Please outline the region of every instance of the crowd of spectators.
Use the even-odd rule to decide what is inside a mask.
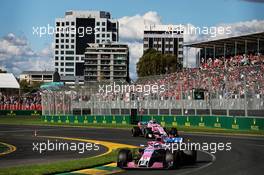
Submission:
[[[234,97],[243,96],[247,91],[247,94],[251,94],[259,96],[264,94],[264,56],[260,55],[237,55],[239,56],[230,57],[225,59],[223,58],[218,58],[214,59],[210,58],[205,61],[203,60],[200,68],[195,68],[185,69],[181,71],[166,75],[162,76],[145,78],[140,79],[135,83],[140,84],[152,84],[165,85],[166,91],[158,95],[164,98],[170,98],[172,97],[176,99],[185,98],[191,98],[192,91],[195,89],[202,89],[213,94],[218,96],[215,98],[218,98],[226,96],[234,98]]]
[[[26,96],[13,95],[6,95],[0,94],[0,110],[41,110],[41,97],[39,93],[35,93],[37,94],[25,95]]]

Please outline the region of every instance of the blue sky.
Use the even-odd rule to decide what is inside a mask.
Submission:
[[[256,19],[264,19],[264,3],[254,3],[242,0],[199,0],[180,0],[182,1],[174,0],[42,0],[25,0],[21,1],[13,0],[2,0],[0,8],[0,18],[1,22],[0,37],[2,37],[10,33],[14,33],[19,36],[25,36],[34,50],[39,50],[52,42],[52,36],[48,36],[40,38],[32,34],[33,30],[32,29],[33,26],[45,26],[48,24],[54,24],[54,18],[64,16],[64,12],[71,9],[76,10],[104,10],[112,12],[112,18],[120,18],[124,16],[133,16],[137,14],[143,14],[149,11],[156,11],[161,17],[163,23],[167,24],[190,23],[199,26],[210,26],[222,23],[231,23]]]

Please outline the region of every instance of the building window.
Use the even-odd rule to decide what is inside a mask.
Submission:
[[[105,28],[102,28],[102,31],[105,32]]]
[[[74,66],[74,63],[72,63],[66,62],[66,66]]]
[[[64,43],[64,39],[61,39],[61,43]]]
[[[61,48],[64,49],[64,45],[61,45]]]
[[[67,50],[69,47],[69,45],[64,46],[66,47]]]
[[[74,57],[66,57],[66,60],[74,60]]]
[[[59,45],[55,45],[55,48],[58,49],[59,47]]]
[[[61,60],[64,60],[64,57],[61,57]]]
[[[74,43],[74,39],[71,39],[71,43]]]
[[[66,39],[66,43],[69,43],[69,39]]]
[[[68,20],[66,23],[66,26],[70,25],[69,24]]]
[[[108,39],[110,36],[110,34],[107,34]]]
[[[100,40],[98,39],[97,38],[96,43],[100,43]]]
[[[179,38],[179,41],[182,42],[183,40],[183,38]]]
[[[71,34],[71,37],[74,37],[74,34]]]
[[[55,52],[55,54],[58,54],[59,53],[57,49]]]
[[[60,37],[64,37],[64,34],[63,33],[59,34],[62,36]]]
[[[56,55],[55,60],[58,60],[58,57]]]
[[[55,62],[55,66],[58,66],[58,62]]]
[[[66,54],[69,55],[73,55],[74,53],[74,51],[66,51]]]
[[[72,68],[66,68],[66,72],[74,72],[74,69]]]
[[[102,37],[105,37],[105,34],[102,34]]]
[[[61,54],[64,54],[64,51],[61,51]]]
[[[71,22],[71,25],[74,26],[76,24],[73,22]]]
[[[54,42],[59,43],[59,39],[55,39],[57,40]]]
[[[98,22],[97,21],[96,26],[100,26],[100,22]]]
[[[56,22],[56,26],[60,26],[60,23],[58,22]]]
[[[71,49],[74,49],[74,45],[71,45]]]
[[[96,37],[100,37],[100,34],[96,34]]]
[[[64,68],[61,68],[60,71],[63,72],[64,72]]]
[[[64,22],[60,23],[63,25],[61,26],[64,26]]]

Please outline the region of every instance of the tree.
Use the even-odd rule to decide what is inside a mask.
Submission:
[[[153,49],[148,49],[144,54],[139,60],[137,64],[137,72],[139,77],[149,76],[154,75],[158,75],[172,73],[177,71],[181,69],[183,67],[182,66],[178,61],[176,56],[175,55],[167,54],[163,54]]]
[[[26,93],[30,92],[34,92],[38,90],[43,82],[32,82],[31,85],[28,81],[27,83],[27,80],[22,80],[18,83],[20,84],[20,88],[22,91],[22,92]]]

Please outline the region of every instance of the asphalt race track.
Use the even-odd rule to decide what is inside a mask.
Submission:
[[[18,148],[15,152],[0,157],[0,167],[3,167],[26,164],[49,162],[61,160],[66,160],[92,156],[101,154],[107,150],[105,147],[100,146],[99,151],[92,151],[81,154],[74,152],[51,152],[40,154],[37,152],[33,152],[32,142],[45,141],[48,139],[34,136],[34,131],[37,130],[37,135],[42,136],[50,136],[67,137],[100,140],[133,145],[146,144],[146,139],[141,137],[136,138],[132,137],[129,130],[113,129],[104,129],[60,127],[32,126],[0,125],[0,141],[11,144]],[[213,142],[217,143],[221,142],[225,143],[230,142],[232,143],[232,147],[231,151],[220,151],[213,154],[206,152],[198,152],[198,159],[196,165],[182,167],[176,170],[128,170],[119,174],[149,174],[153,175],[158,174],[178,174],[176,175],[193,174],[223,175],[233,174],[244,175],[251,174],[263,174],[264,170],[264,137],[226,136],[207,135],[195,134],[183,134],[184,136],[189,138],[194,142],[205,142],[209,143]]]

